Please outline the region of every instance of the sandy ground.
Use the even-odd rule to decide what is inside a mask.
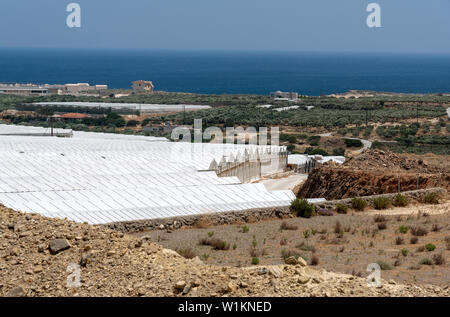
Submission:
[[[450,218],[449,211],[450,213],[450,201],[446,201],[446,202],[439,205],[413,205],[406,207],[399,207],[387,210],[381,210],[383,211],[372,209],[367,211],[368,214],[377,215],[375,214],[390,215],[416,215],[420,213],[422,214],[435,215],[447,214]]]
[[[295,186],[296,186],[303,182],[307,179],[308,175],[306,174],[295,174],[284,178],[274,179],[264,179],[258,182],[264,184],[266,188],[268,191],[283,190],[293,190]]]
[[[145,235],[167,248],[176,250],[189,248],[206,263],[225,266],[251,266],[252,257],[257,257],[262,265],[280,264],[284,262],[281,256],[282,250],[290,250],[296,252],[310,263],[314,255],[319,261],[317,267],[335,272],[367,276],[366,266],[376,262],[385,263],[388,269],[382,271],[382,278],[387,280],[392,279],[398,283],[431,284],[445,287],[450,285],[450,228],[449,203],[436,206],[413,206],[405,208],[396,208],[385,211],[350,212],[345,215],[336,214],[331,217],[295,218],[284,220],[270,220],[257,223],[245,224],[248,228],[248,232],[243,232],[243,225],[227,225],[196,229],[182,229],[170,233],[161,230],[142,233],[137,235]],[[209,246],[198,245],[201,238],[220,238],[230,245],[229,250],[223,251],[215,250]],[[410,229],[405,235],[399,232],[399,226],[416,227],[424,227],[428,234],[418,237],[416,244],[411,242],[412,235]],[[419,264],[425,259],[432,259],[440,254],[447,260],[444,265],[429,265]],[[376,214],[385,214],[386,229],[379,229],[375,218]],[[434,251],[423,251],[424,245],[431,243],[437,247]],[[296,230],[281,230],[281,225],[285,221]],[[337,221],[342,225],[341,235],[334,233]],[[397,244],[397,239],[401,239],[401,243]],[[436,225],[438,230],[432,231]],[[419,217],[418,210],[422,212]]]

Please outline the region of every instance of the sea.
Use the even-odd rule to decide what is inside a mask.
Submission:
[[[279,52],[225,51],[176,51],[154,50],[94,50],[40,49],[4,49],[0,50],[0,83],[45,83],[54,84],[77,83],[106,84],[113,89],[130,89],[132,81],[141,79],[153,81],[157,91],[186,92],[208,94],[256,94],[265,95],[277,90],[298,92],[303,95],[319,95],[341,93],[351,90],[364,90],[409,93],[450,93],[450,55],[424,54],[358,53]]]

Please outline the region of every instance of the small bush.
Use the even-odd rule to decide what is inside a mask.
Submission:
[[[380,222],[382,223],[378,223],[377,228],[378,226],[378,230],[383,230],[387,229],[387,223],[385,222]]]
[[[422,259],[419,263],[421,265],[433,265],[433,261],[432,260],[428,258],[426,258]]]
[[[433,224],[431,231],[434,232],[439,232],[442,228],[437,224]]]
[[[395,244],[397,245],[401,245],[404,244],[404,239],[401,237],[397,237],[395,240]]]
[[[410,252],[406,249],[402,249],[401,252],[401,253],[405,258],[408,254]]]
[[[251,264],[254,265],[258,265],[260,261],[259,258],[256,257],[252,257]]]
[[[435,265],[441,265],[445,264],[446,261],[445,260],[444,256],[441,254],[434,254],[432,258]]]
[[[243,227],[242,225],[242,232],[244,233],[248,233],[250,229],[249,226],[244,225]]]
[[[290,249],[288,250],[283,249],[281,252],[281,257],[285,260],[290,257],[292,256],[296,258],[297,260],[300,256],[300,253],[298,251]]]
[[[200,229],[205,229],[209,227],[210,226],[210,222],[208,218],[206,217],[203,217],[199,218],[195,226]]]
[[[339,234],[341,234],[343,231],[341,223],[338,221],[336,221],[334,229],[334,233]]]
[[[418,248],[417,246],[416,252],[421,253],[419,252],[424,252],[425,251],[425,247],[423,246],[419,246]]]
[[[209,232],[207,233],[208,235],[208,237],[212,237],[214,235],[214,231]]]
[[[336,212],[342,214],[346,214],[348,211],[348,206],[344,204],[337,204],[336,207]]]
[[[373,200],[373,201],[375,209],[380,210],[389,208],[391,206],[391,202],[389,198],[385,197],[378,197]]]
[[[280,226],[280,230],[297,230],[298,228],[298,226],[292,224],[288,224],[288,222],[287,221],[283,221]]]
[[[195,251],[191,248],[187,247],[188,248],[180,248],[175,250],[176,252],[182,256],[187,259],[193,259],[196,255]]]
[[[408,205],[409,203],[408,199],[403,195],[399,193],[399,194],[396,195],[393,200],[393,205],[397,207],[404,207]]]
[[[428,234],[428,230],[426,228],[422,227],[418,226],[420,227],[412,227],[411,230],[411,234],[414,236],[424,236]]]
[[[424,199],[424,203],[431,204],[439,204],[439,201],[440,197],[438,193],[434,192],[433,192],[425,195]]]
[[[317,211],[317,213],[318,215],[323,216],[333,216],[333,211],[328,209],[322,208]]]
[[[315,254],[316,250],[315,246],[311,245],[307,245],[303,243],[300,244],[296,246],[296,247],[303,251],[310,251]]]
[[[430,243],[429,243],[425,245],[425,249],[430,252],[435,250],[436,248],[436,246],[434,244]]]
[[[314,255],[314,257],[313,255],[310,262],[310,266],[311,265],[315,266],[319,264],[319,259],[318,257]]]
[[[315,206],[311,204],[308,203],[306,199],[300,199],[296,198],[291,204],[291,211],[298,217],[309,218],[313,216],[315,212]]]
[[[391,270],[392,268],[390,264],[389,266],[389,264],[385,262],[380,260],[380,261],[375,262],[380,266],[381,270]]]
[[[386,217],[382,215],[376,215],[374,218],[374,222],[376,223],[385,222],[387,221]]]
[[[346,138],[345,140],[344,138],[344,141],[347,147],[361,147],[363,146],[362,142],[358,139],[350,139]]]
[[[208,239],[204,238],[206,239],[201,239],[199,244],[202,245],[208,245],[212,247],[216,250],[228,250],[230,247],[230,245],[226,242],[222,240],[217,238]]]
[[[406,234],[408,232],[409,228],[408,226],[401,225],[399,228],[399,232],[403,234]]]
[[[410,243],[411,244],[417,244],[418,240],[418,237],[414,236],[412,238],[411,236]]]
[[[352,201],[352,208],[359,211],[363,211],[367,206],[367,202],[364,200],[360,198],[353,198]]]

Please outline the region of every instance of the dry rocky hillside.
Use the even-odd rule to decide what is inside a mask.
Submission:
[[[299,263],[293,258],[290,265],[268,266],[256,266],[249,268],[218,267],[204,264],[197,258],[188,260],[171,251],[149,241],[148,237],[137,238],[99,226],[76,223],[59,219],[50,219],[34,214],[19,213],[0,206],[0,295],[5,296],[450,296],[450,290],[434,286],[399,285],[392,281],[388,282],[384,281],[381,288],[368,287],[365,279],[348,275],[332,273],[310,268],[301,259]],[[80,266],[80,287],[68,287],[67,279],[76,285],[77,264]]]
[[[390,193],[396,193],[398,190],[398,180],[400,176],[401,191],[417,190],[417,178],[419,177],[419,189],[438,187],[439,183],[439,167],[429,165],[421,160],[413,160],[399,156],[389,151],[369,150],[356,157],[348,159],[341,167],[331,164],[320,167],[311,172],[307,180],[300,188],[297,195],[300,197],[313,198],[325,198],[329,200]],[[450,191],[450,175],[445,171],[441,171],[440,185]]]

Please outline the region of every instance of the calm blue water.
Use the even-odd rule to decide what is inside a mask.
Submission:
[[[355,54],[333,53],[274,53],[252,52],[203,52],[157,51],[92,50],[92,51],[1,49],[0,54],[0,82],[66,83],[85,82],[92,84],[108,84],[110,88],[130,88],[132,81],[137,79],[152,80],[158,90],[186,92],[227,94],[238,93],[267,94],[273,90],[296,91],[302,94],[315,95],[343,92],[353,89],[415,93],[450,92],[450,55]]]

